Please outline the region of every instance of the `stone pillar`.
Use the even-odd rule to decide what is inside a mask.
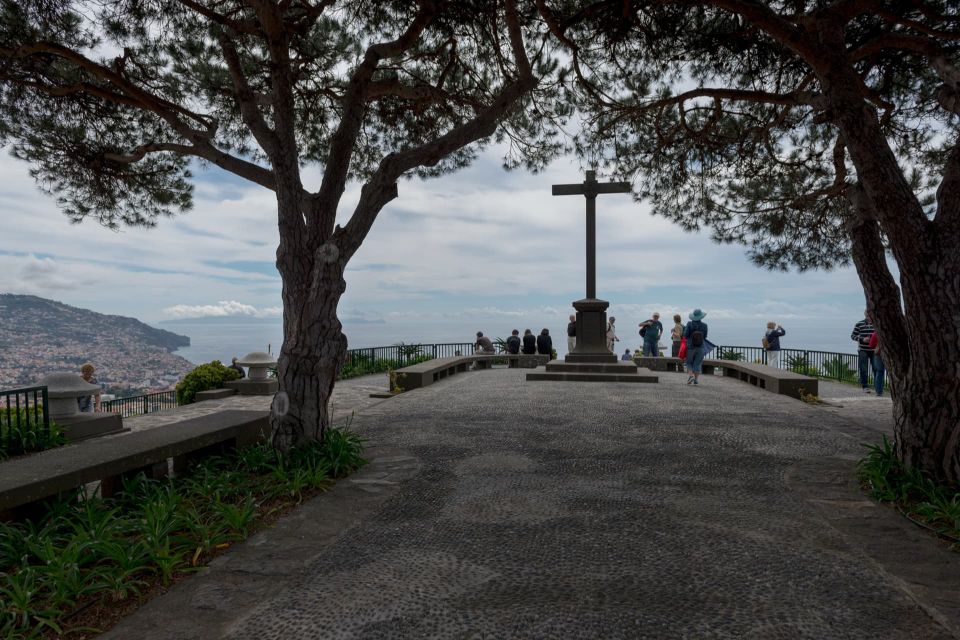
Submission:
[[[573,363],[584,362],[605,363],[610,362],[617,363],[618,357],[608,350],[606,344],[606,328],[607,320],[606,311],[609,306],[608,301],[592,298],[587,298],[573,302],[573,306],[576,310],[576,324],[577,338],[574,350],[566,355],[565,361]]]

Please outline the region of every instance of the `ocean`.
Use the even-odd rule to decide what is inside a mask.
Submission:
[[[279,352],[283,337],[282,325],[279,320],[256,321],[244,318],[238,319],[163,322],[154,326],[191,337],[191,346],[179,349],[175,352],[195,365],[217,359],[227,363],[234,356],[240,357],[252,351],[271,351],[275,354]],[[344,324],[350,349],[393,345],[400,342],[429,344],[436,343],[473,342],[477,329],[443,321],[403,321],[405,322]],[[783,347],[855,354],[856,345],[848,339],[856,318],[849,321],[800,319],[783,323],[788,334],[780,340]],[[749,326],[742,320],[719,319],[709,322],[709,339],[717,345],[759,347],[765,325]],[[643,348],[635,323],[619,323],[620,350]],[[542,324],[534,323],[511,325],[503,322],[503,326],[478,327],[493,339],[509,336],[513,327],[522,331],[528,327],[538,334]],[[566,354],[565,322],[555,327],[549,327],[560,357]]]

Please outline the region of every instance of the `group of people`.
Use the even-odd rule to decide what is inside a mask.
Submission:
[[[540,334],[535,336],[530,329],[526,329],[521,339],[518,329],[512,330],[511,336],[505,340],[506,351],[511,354],[533,354],[552,355],[553,348],[552,339],[547,328],[543,328]],[[481,354],[494,354],[496,351],[491,339],[478,330],[474,348],[475,352]]]

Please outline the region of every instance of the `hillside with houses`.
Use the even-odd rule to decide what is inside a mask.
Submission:
[[[0,388],[35,385],[46,374],[57,371],[78,371],[81,364],[89,361],[95,365],[97,378],[107,392],[122,395],[170,388],[193,366],[188,360],[173,353],[176,349],[190,345],[190,337],[151,327],[131,317],[103,314],[35,296],[7,294],[0,294]]]

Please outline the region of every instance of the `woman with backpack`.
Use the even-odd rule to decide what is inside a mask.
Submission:
[[[705,353],[705,346],[708,330],[707,324],[701,321],[707,314],[700,309],[695,309],[689,316],[690,320],[685,327],[683,335],[686,340],[685,366],[689,375],[687,384],[699,385],[698,378],[702,371],[702,364]]]

